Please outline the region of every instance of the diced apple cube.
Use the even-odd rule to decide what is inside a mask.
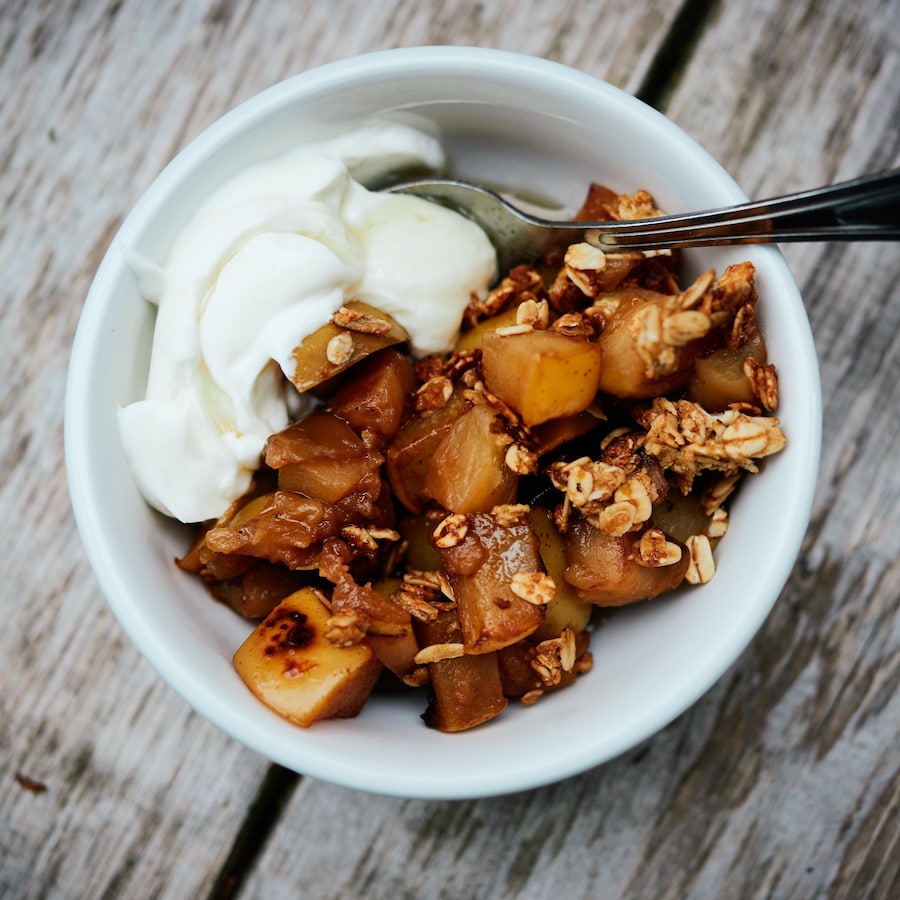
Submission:
[[[354,717],[362,709],[381,671],[381,665],[366,644],[338,648],[325,639],[324,632],[330,614],[312,589],[304,588],[284,599],[249,636],[234,655],[234,664],[239,675],[253,693],[269,707],[292,722],[307,727],[321,719]]]
[[[510,440],[505,434],[498,413],[484,405],[476,405],[462,416],[452,425],[435,450],[427,465],[423,493],[448,510],[461,513],[487,512],[497,505],[514,501],[518,477],[505,464],[505,456]]]
[[[556,332],[535,330],[529,332],[514,334],[488,333],[484,335],[482,360],[485,382],[489,389],[518,413],[526,425],[533,426],[551,419],[574,415],[587,409],[593,402],[599,386],[601,373],[601,352],[597,344],[585,339],[565,336]]]

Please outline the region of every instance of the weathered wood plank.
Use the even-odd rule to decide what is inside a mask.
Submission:
[[[699,703],[663,732],[616,761],[563,784],[495,800],[439,804],[368,796],[305,779],[248,884],[247,897],[271,897],[302,888],[305,897],[656,897],[894,897],[900,883],[900,696],[900,557],[898,553],[900,398],[900,248],[883,244],[786,248],[808,303],[824,372],[825,443],[813,521],[795,571],[764,628],[732,669]],[[751,195],[769,195],[900,164],[900,54],[896,38],[900,3],[719,2],[689,64],[668,92],[668,113],[721,159]]]
[[[396,45],[447,43],[494,46],[557,58],[635,90],[678,6],[678,0],[660,0],[640,6],[621,0],[604,4],[548,2],[347,2],[289,4],[190,0],[65,3],[10,1],[0,6],[0,79],[6,96],[0,110],[0,431],[2,542],[5,549],[4,627],[0,636],[0,752],[7,789],[0,793],[0,893],[4,896],[199,896],[212,886],[269,766],[193,715],[138,656],[109,615],[83,557],[69,511],[62,457],[62,406],[68,353],[82,299],[104,250],[128,209],[172,155],[227,108],[289,74],[331,59]],[[46,786],[40,794],[27,790],[28,779]],[[584,28],[586,15],[597,29]]]

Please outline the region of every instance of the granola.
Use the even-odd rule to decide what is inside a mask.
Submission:
[[[656,597],[683,584],[703,585],[715,577],[715,544],[728,536],[730,502],[742,481],[787,444],[776,412],[779,396],[778,376],[759,330],[754,270],[749,261],[703,272],[684,288],[678,284],[678,253],[604,252],[584,242],[550,248],[539,260],[513,268],[483,297],[473,297],[464,316],[463,339],[453,351],[412,361],[404,353],[391,319],[373,307],[341,306],[331,318],[318,352],[325,357],[322,408],[269,439],[258,483],[246,498],[205,531],[180,565],[204,579],[217,597],[249,615],[256,595],[285,591],[258,628],[272,657],[320,636],[333,652],[367,654],[407,687],[431,686],[426,723],[448,732],[472,727],[500,713],[512,697],[527,707],[592,670],[590,608],[619,606]],[[595,186],[587,203],[590,219],[638,219],[659,214],[646,190],[622,196]],[[279,670],[296,691],[312,663],[288,658]],[[316,633],[305,614],[282,605],[298,595],[323,617]],[[363,354],[370,363],[349,369],[340,384],[331,376]]]

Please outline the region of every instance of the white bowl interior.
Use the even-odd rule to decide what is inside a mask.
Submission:
[[[173,236],[212,189],[244,166],[286,151],[300,142],[336,133],[366,119],[392,117],[439,131],[455,174],[578,204],[592,178],[626,191],[645,186],[669,212],[727,204],[745,199],[736,184],[706,153],[664,118],[616,89],[550,62],[501,52],[450,47],[387,51],[324,66],[277,85],[222,118],[180,154],[139,201],[110,247],[88,296],[73,349],[66,405],[66,454],[73,505],[88,556],[109,603],[129,635],[154,666],[199,712],[246,745],[287,767],[348,786],[405,796],[458,797],[504,793],[560,779],[612,758],[655,732],[694,702],[739,655],[769,612],[792,566],[808,520],[818,463],[821,407],[817,366],[809,326],[796,286],[780,254],[770,247],[728,248],[687,253],[689,273],[749,258],[757,267],[763,327],[780,376],[782,421],[790,444],[736,500],[728,534],[717,551],[717,573],[712,583],[623,611],[593,634],[594,670],[572,687],[525,709],[514,702],[500,718],[471,732],[448,736],[427,729],[419,719],[425,696],[374,697],[359,718],[300,729],[282,720],[252,697],[232,668],[230,657],[252,626],[209,598],[201,584],[177,570],[171,561],[186,548],[187,531],[149,510],[135,488],[119,444],[115,411],[142,394],[154,318],[122,256],[125,246],[163,260]]]

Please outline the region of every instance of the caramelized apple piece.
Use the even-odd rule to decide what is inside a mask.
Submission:
[[[406,564],[408,568],[421,571],[434,571],[440,569],[442,565],[440,554],[434,545],[432,538],[433,532],[438,523],[443,517],[444,513],[428,510],[418,515],[412,515],[402,518],[397,525],[397,529],[407,546],[406,553]]]
[[[534,428],[531,433],[535,443],[534,451],[539,456],[543,456],[576,439],[586,434],[598,425],[599,421],[595,416],[588,412],[582,412],[574,415],[561,418],[552,419]]]
[[[278,470],[278,485],[280,490],[298,492],[326,503],[334,503],[349,495],[368,477],[375,482],[380,480],[379,471],[383,458],[378,452],[369,449],[348,424],[330,412],[318,411],[269,438],[265,450],[266,465]]]
[[[344,577],[335,586],[331,597],[332,613],[335,617],[345,616],[367,633],[366,640],[378,659],[395,674],[401,677],[413,667],[413,659],[418,651],[418,645],[414,634],[410,615],[390,600],[385,594],[371,586],[357,584],[349,577]]]
[[[534,506],[530,512],[530,520],[539,541],[539,554],[548,574],[552,577],[556,586],[556,594],[547,604],[545,618],[533,635],[534,639],[541,640],[557,637],[567,626],[577,634],[585,630],[590,619],[592,606],[580,600],[574,587],[566,581],[563,574],[567,564],[564,539],[545,508]]]
[[[766,363],[766,349],[761,335],[757,333],[749,342],[735,349],[722,348],[696,360],[693,373],[688,384],[687,399],[698,403],[710,412],[722,412],[732,403],[745,403],[754,404],[758,402],[750,382],[744,372],[744,362],[751,357],[761,363]]]
[[[705,513],[696,492],[684,495],[677,489],[668,492],[664,500],[654,505],[651,518],[654,525],[660,529],[672,539],[683,544],[692,535],[700,534],[709,526],[711,517]]]
[[[408,340],[409,335],[393,318],[379,310],[360,301],[353,300],[344,304],[352,315],[361,315],[377,323],[383,323],[384,329],[368,332],[342,328],[332,323],[325,324],[307,337],[292,351],[296,370],[290,379],[299,392],[304,392],[322,384],[373,353]]]
[[[666,349],[673,355],[674,363],[670,370],[660,374],[648,373],[648,364],[640,349],[641,322],[656,308],[661,313],[670,297],[648,290],[634,289],[623,293],[618,306],[597,341],[603,352],[604,365],[600,378],[599,389],[620,398],[634,399],[659,396],[685,386],[691,371],[693,360],[702,344],[697,342]]]
[[[406,508],[415,513],[420,512],[427,499],[423,491],[428,463],[435,450],[457,419],[471,408],[471,404],[463,398],[461,390],[452,394],[445,406],[426,417],[415,415],[407,421],[385,451],[387,477],[395,496]]]
[[[205,538],[210,551],[219,554],[241,554],[283,563],[293,569],[317,568],[318,546],[323,540],[337,535],[343,522],[338,509],[311,498],[291,492],[277,491],[258,498],[248,505],[248,519],[234,519],[229,525],[210,529]]]
[[[571,685],[577,678],[576,668],[559,672],[559,682],[552,685],[545,684],[532,663],[535,659],[537,635],[525,640],[497,651],[497,656],[503,692],[508,697],[520,697],[528,692],[538,690],[543,693],[558,690]],[[588,632],[582,632],[576,635],[576,660],[582,658],[588,648],[590,639]]]
[[[362,709],[381,671],[381,666],[370,648],[362,644],[339,648],[323,638],[329,613],[311,589],[305,588],[284,599],[254,630],[234,655],[234,665],[241,678],[258,698],[277,713],[306,728],[321,719],[354,717]]]
[[[308,576],[304,573],[292,570],[282,565],[254,560],[254,566],[241,576],[224,581],[211,582],[208,586],[214,597],[229,606],[242,616],[254,619],[267,616],[282,599],[304,586],[304,581],[308,582]]]
[[[496,716],[506,708],[508,702],[503,693],[496,653],[487,653],[442,659],[428,664],[432,695],[423,719],[428,726],[444,732],[457,732],[474,727]],[[422,647],[460,643],[460,628],[456,615],[453,611],[440,612],[433,622],[416,622],[416,630]]]
[[[436,541],[458,605],[464,645],[467,653],[488,653],[518,641],[535,631],[544,619],[544,609],[537,596],[530,595],[534,603],[517,596],[512,587],[514,575],[543,575],[543,567],[538,550],[538,540],[528,518],[502,526],[495,515],[484,513],[474,513],[466,516],[448,517],[459,526],[447,527],[448,519],[438,526],[436,533],[442,535]]]
[[[388,348],[372,355],[353,369],[352,378],[341,387],[328,405],[330,411],[345,421],[360,435],[367,429],[383,443],[394,437],[409,414],[411,403],[411,395],[415,388],[415,373],[411,362],[396,349]]]
[[[461,333],[454,348],[454,352],[458,352],[481,349],[484,335],[497,329],[516,324],[517,318],[517,307],[511,307],[477,323],[469,329]]]
[[[453,423],[436,448],[427,465],[422,492],[448,510],[461,513],[488,512],[496,505],[510,503],[515,497],[518,478],[505,463],[505,457],[510,441],[504,429],[501,417],[487,405],[476,405]]]
[[[551,419],[574,415],[587,409],[593,401],[599,386],[601,374],[601,352],[597,344],[584,339],[565,336],[556,332],[536,330],[524,333],[504,335],[493,332],[484,335],[482,364],[486,386],[519,414],[526,425],[533,426]]]
[[[619,537],[607,535],[581,518],[572,518],[566,538],[566,552],[567,566],[564,573],[565,580],[575,588],[578,597],[583,601],[603,607],[624,605],[657,596],[676,587],[681,583],[689,563],[689,554],[683,550],[680,561],[667,566],[649,567],[640,564],[634,560],[634,546],[640,538],[640,533],[632,532]]]
[[[376,656],[388,670],[401,679],[415,667],[414,659],[418,651],[419,647],[410,616],[406,614],[403,630],[397,634],[369,634],[367,640]],[[400,584],[400,579],[391,578],[382,580],[372,585],[373,590],[387,600]]]

